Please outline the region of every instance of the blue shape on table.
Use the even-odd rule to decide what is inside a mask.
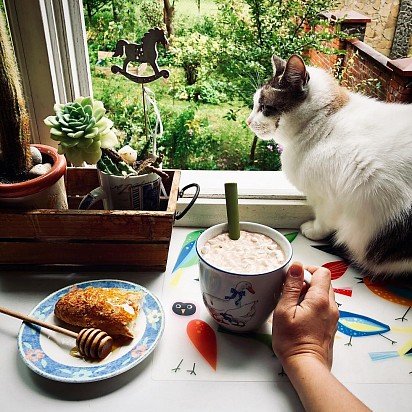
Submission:
[[[196,242],[200,234],[205,230],[197,230],[192,232],[187,235],[174,267],[172,273],[182,268],[192,266],[198,263],[198,257],[196,251]]]

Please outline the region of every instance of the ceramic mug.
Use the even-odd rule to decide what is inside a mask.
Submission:
[[[267,226],[249,222],[240,222],[240,229],[250,232],[263,234],[276,241],[285,254],[285,262],[269,272],[251,274],[233,273],[214,266],[208,262],[206,257],[200,252],[208,240],[220,234],[228,232],[227,223],[215,225],[204,231],[197,239],[196,250],[199,257],[200,279],[200,286],[204,303],[210,314],[218,324],[227,329],[239,332],[246,332],[258,329],[266,321],[273,310],[280,296],[285,275],[288,269],[292,256],[292,248],[290,242],[279,232]],[[311,274],[305,270],[304,278],[306,283],[310,284]]]
[[[141,175],[119,176],[108,174],[99,170],[98,173],[100,183],[100,187],[94,189],[83,198],[78,209],[88,209],[99,200],[103,200],[103,205],[106,210],[158,210],[160,203],[161,179],[156,173],[152,173]]]

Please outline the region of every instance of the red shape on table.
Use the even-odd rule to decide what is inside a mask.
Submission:
[[[345,295],[351,297],[352,295],[352,289],[351,287],[347,287],[345,288],[333,288],[334,292],[340,294]]]
[[[344,275],[349,265],[344,261],[341,260],[337,261],[328,262],[322,265],[322,267],[324,267],[330,270],[331,272],[331,280],[335,280],[340,278],[340,277]]]
[[[202,320],[198,319],[194,319],[189,322],[187,326],[187,333],[190,339],[196,348],[199,352],[210,365],[216,371],[217,361],[217,346],[216,335],[214,331],[207,323]]]

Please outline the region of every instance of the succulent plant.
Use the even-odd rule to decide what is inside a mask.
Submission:
[[[115,151],[110,149],[103,149],[103,153],[101,159],[98,161],[97,166],[98,169],[105,173],[118,176],[123,176],[136,175],[139,173],[132,168],[132,167],[122,160],[121,156]]]
[[[112,128],[113,122],[104,115],[106,111],[101,101],[95,100],[90,97],[79,97],[73,102],[65,104],[57,104],[54,106],[55,116],[49,116],[44,120],[45,124],[51,128],[51,138],[59,143],[58,148],[59,154],[65,154],[68,160],[76,166],[80,166],[84,162],[94,164],[98,162],[102,155],[101,148],[111,148],[118,144],[117,138]]]

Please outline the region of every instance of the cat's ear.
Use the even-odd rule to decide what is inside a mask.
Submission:
[[[275,55],[273,55],[271,61],[272,61],[273,73],[273,77],[279,76],[284,72],[286,65],[286,61]]]
[[[301,57],[297,55],[292,55],[288,60],[285,68],[281,83],[290,86],[294,88],[301,89],[308,83],[309,79],[309,75],[306,69],[306,67]]]

